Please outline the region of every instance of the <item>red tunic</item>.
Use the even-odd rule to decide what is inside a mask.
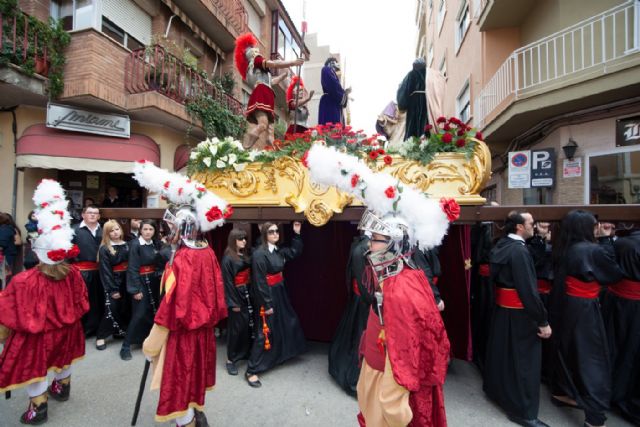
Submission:
[[[246,113],[247,118],[251,123],[256,123],[254,115],[256,111],[262,111],[266,113],[270,123],[273,123],[275,119],[274,113],[275,101],[275,96],[273,90],[267,85],[263,83],[258,83],[251,94],[248,103]],[[263,65],[264,58],[261,56],[257,56],[254,60],[254,67],[259,68],[265,71],[269,71]]]
[[[204,407],[205,391],[215,386],[216,344],[214,334],[214,327],[216,323],[227,316],[222,276],[218,262],[211,248],[197,249],[182,247],[176,253],[171,269],[176,283],[168,290],[161,303],[155,318],[155,323],[169,329],[157,414],[161,418],[173,418],[180,415],[191,407],[200,408]]]
[[[384,280],[384,327],[386,346],[395,381],[410,392],[409,404],[414,414],[409,427],[441,427],[447,425],[444,402],[443,385],[445,380],[450,351],[450,345],[443,322],[428,282],[422,271],[405,268],[401,273]],[[377,323],[377,318],[372,310],[369,316],[374,316]],[[370,366],[375,367],[376,362],[372,360]],[[367,333],[368,338],[377,338]]]
[[[85,340],[81,318],[89,309],[89,304],[86,286],[78,269],[72,266],[70,272],[64,279],[56,281],[44,275],[35,267],[16,275],[5,290],[0,293],[0,323],[12,331],[6,342],[0,358],[0,392],[13,389],[32,383],[45,380],[48,370],[61,371],[85,355]]]

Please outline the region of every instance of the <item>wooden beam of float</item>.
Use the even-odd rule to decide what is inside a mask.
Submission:
[[[363,206],[360,202],[351,195],[341,192],[334,188],[317,185],[310,181],[307,168],[296,158],[282,157],[270,163],[249,163],[240,171],[231,170],[195,173],[192,178],[201,182],[210,190],[229,202],[237,212],[242,208],[253,207],[292,207],[295,213],[303,214],[312,225],[321,226],[331,220],[334,215],[343,213],[347,207]],[[386,165],[381,158],[372,163],[372,169],[377,172],[387,172],[403,183],[416,189],[437,200],[442,197],[455,198],[460,205],[482,205],[486,200],[479,195],[491,176],[491,157],[488,147],[482,142],[476,140],[476,147],[471,158],[467,159],[463,153],[437,153],[432,161],[424,166],[415,161],[393,156],[392,165]]]

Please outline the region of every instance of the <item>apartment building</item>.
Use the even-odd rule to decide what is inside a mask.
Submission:
[[[493,177],[484,193],[488,199],[509,205],[532,204],[587,204],[640,203],[640,52],[640,0],[424,0],[417,2],[416,18],[419,35],[416,53],[425,57],[429,67],[441,71],[446,77],[445,113],[459,117],[482,131],[493,153]],[[509,153],[524,151],[516,163],[526,160],[533,168],[526,179],[509,181]]]
[[[101,203],[108,186],[116,186],[126,196],[126,191],[138,187],[130,175],[132,160],[146,158],[169,170],[183,170],[188,159],[190,146],[205,138],[200,122],[192,119],[185,107],[186,102],[202,93],[214,95],[236,113],[241,114],[250,91],[235,70],[233,56],[235,37],[250,30],[258,38],[261,51],[266,57],[286,59],[308,53],[296,28],[280,0],[18,0],[18,17],[0,16],[0,53],[13,53],[13,57],[0,63],[0,211],[14,212],[20,224],[32,207],[30,197],[40,179],[47,177],[58,179],[69,192],[77,207],[86,197]],[[72,40],[65,50],[64,87],[56,100],[50,100],[47,90],[50,84],[46,69],[36,66],[35,73],[24,72],[27,66],[34,63],[32,55],[43,55],[42,45],[32,33],[34,25],[27,26],[29,16],[45,22],[51,17],[60,21]],[[210,81],[229,72],[235,82],[235,89],[231,94],[220,93]],[[286,80],[275,89],[279,116],[286,118]],[[16,0],[1,0],[4,5]]]

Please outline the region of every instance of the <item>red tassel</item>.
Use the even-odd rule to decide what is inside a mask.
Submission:
[[[268,335],[270,332],[266,319],[266,313],[264,307],[265,306],[261,306],[260,311],[260,315],[262,319],[263,323],[263,333],[265,337],[264,349],[267,351],[271,349],[271,346]]]

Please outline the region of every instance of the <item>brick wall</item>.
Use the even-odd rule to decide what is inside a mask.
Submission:
[[[25,13],[46,22],[50,15],[50,0],[19,0],[18,3],[19,8]]]

